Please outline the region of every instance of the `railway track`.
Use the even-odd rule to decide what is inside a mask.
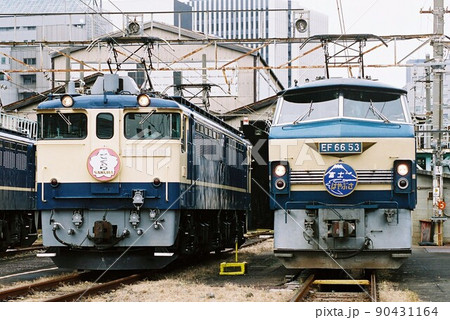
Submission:
[[[8,249],[7,251],[3,252],[0,253],[0,258],[7,257],[9,257],[24,253],[40,250],[42,250],[45,248],[41,245],[36,245],[34,246],[22,248],[12,249]]]
[[[43,302],[66,302],[79,301],[80,299],[88,297],[88,296],[97,294],[112,290],[125,284],[129,284],[140,281],[147,277],[147,273],[139,273],[109,281],[99,284],[94,284],[87,289],[83,289],[66,294],[47,299]]]
[[[72,301],[79,301],[87,297],[105,292],[110,291],[124,284],[130,284],[141,280],[149,276],[148,272],[124,276],[115,276],[110,282],[102,279],[102,283],[98,283],[97,279],[100,278],[98,272],[81,272],[58,277],[47,280],[37,281],[33,283],[0,291],[0,301],[9,301],[18,299],[25,300],[31,299],[46,302],[50,302],[63,301],[67,302]],[[246,243],[242,245],[242,248],[256,245],[268,239],[272,235],[268,235],[262,238],[258,236],[248,237]],[[232,254],[235,250],[229,249],[222,252],[224,254]],[[82,285],[82,290],[78,284],[84,281],[89,281]],[[34,298],[42,292],[43,298]],[[211,255],[210,259],[219,259],[215,255]],[[172,268],[176,269],[181,266],[175,264]],[[63,290],[58,289],[63,285],[67,287]],[[199,262],[190,262],[195,265]],[[69,289],[70,293],[66,293]]]
[[[35,294],[39,292],[49,291],[52,290],[57,291],[57,288],[63,285],[74,285],[80,282],[96,278],[98,273],[94,272],[81,272],[78,273],[62,276],[48,280],[39,281],[34,283],[8,289],[0,291],[0,301],[8,301],[24,297],[32,293]],[[77,301],[88,296],[97,294],[114,289],[124,284],[129,284],[143,279],[147,276],[147,272],[119,277],[115,279],[100,283],[93,282],[89,287],[75,290],[69,293],[60,294],[56,293],[54,297],[43,299],[42,302],[55,302],[60,301],[62,302]]]
[[[378,296],[376,278],[375,272],[371,272],[368,279],[327,279],[323,277],[319,277],[315,274],[311,274],[303,283],[290,300],[290,302],[378,302]]]

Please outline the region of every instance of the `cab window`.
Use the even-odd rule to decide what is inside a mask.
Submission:
[[[351,90],[346,90],[343,92],[344,100],[343,116],[362,119],[381,120],[399,122],[406,122],[406,118],[404,112],[402,102],[401,95],[397,93],[371,91]]]
[[[38,118],[38,131],[39,129],[38,137],[41,139],[85,139],[87,136],[87,115],[80,113],[66,113],[58,112],[55,114],[41,114]]]
[[[145,113],[129,113],[125,115],[124,128],[126,138],[135,140],[150,139],[180,139],[181,134],[180,114],[176,113],[156,113],[153,111]]]
[[[96,134],[99,139],[109,139],[113,137],[114,133],[114,118],[112,114],[108,113],[100,113],[97,115],[96,122]]]
[[[277,123],[282,124],[291,123],[296,124],[300,122],[329,118],[338,117],[339,108],[339,104],[338,100],[339,96],[339,91],[335,90],[324,90],[320,91],[308,92],[285,95],[281,108],[280,116]]]

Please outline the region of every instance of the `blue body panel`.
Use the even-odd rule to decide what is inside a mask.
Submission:
[[[340,118],[309,122],[299,123],[295,125],[272,126],[269,135],[269,139],[298,139],[321,138],[340,138],[355,137],[366,138],[370,137],[389,138],[397,138],[414,137],[414,127],[410,124],[388,123],[377,121],[367,121],[354,119]]]
[[[245,192],[239,192],[218,187],[214,187],[176,183],[168,183],[167,200],[166,197],[166,184],[162,183],[160,186],[156,187],[151,183],[60,183],[57,187],[53,187],[48,183],[44,184],[44,203],[39,196],[38,203],[38,210],[65,209],[103,209],[108,210],[133,209],[132,198],[133,190],[144,190],[145,200],[142,208],[145,209],[157,208],[161,210],[171,209],[170,210],[190,209],[213,210],[221,209],[228,210],[244,210],[248,208],[249,204],[249,194]],[[42,185],[38,184],[38,194],[42,196]]]
[[[333,79],[324,79],[316,81],[313,81],[306,83],[293,87],[287,89],[278,93],[278,95],[295,94],[299,91],[304,91],[321,90],[326,89],[330,87],[335,88],[349,88],[358,89],[364,91],[372,91],[395,92],[405,94],[408,92],[401,88],[396,87],[382,82],[370,80],[363,79],[347,78],[335,78]]]
[[[285,209],[308,209],[333,207],[350,208],[390,208],[397,209],[401,208],[414,209],[416,203],[415,194],[395,194],[391,191],[355,191],[347,197],[343,198],[334,197],[325,191],[300,191],[292,192],[288,195],[277,195],[272,199],[270,204],[272,210]]]
[[[27,145],[23,142],[15,142],[10,140],[6,140],[0,137],[0,188],[0,210],[25,210],[34,211],[36,206],[35,201],[35,192],[31,190],[35,185],[35,152],[34,145],[30,143]]]
[[[73,109],[100,109],[105,108],[114,109],[137,108],[137,103],[136,96],[132,95],[110,95],[99,95],[77,96],[74,97],[74,102]],[[179,105],[175,101],[155,98],[151,98],[151,102],[150,107],[173,108],[179,108]],[[55,98],[54,100],[50,100],[39,104],[38,108],[39,110],[52,109],[59,109],[63,108],[59,98]]]

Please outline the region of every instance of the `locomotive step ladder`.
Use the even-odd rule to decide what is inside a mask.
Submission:
[[[220,270],[219,275],[244,275],[247,271],[247,262],[238,262],[238,242],[236,239],[235,246],[235,262],[222,262],[220,265]]]

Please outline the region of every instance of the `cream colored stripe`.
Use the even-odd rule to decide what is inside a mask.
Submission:
[[[242,188],[235,187],[223,185],[216,184],[207,182],[197,181],[194,184],[206,187],[211,187],[220,189],[224,189],[233,191],[242,192],[247,192],[247,190]]]
[[[16,187],[4,186],[0,186],[0,190],[7,191],[18,191],[29,192],[33,192],[35,191],[34,188],[28,188]]]

